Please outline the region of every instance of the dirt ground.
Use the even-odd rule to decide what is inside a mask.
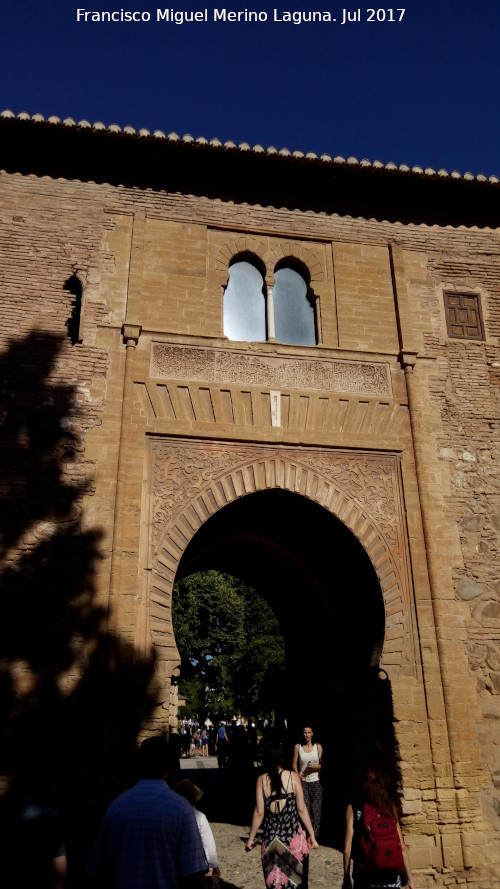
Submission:
[[[241,889],[265,889],[259,846],[255,847],[250,853],[246,853],[244,844],[249,832],[249,828],[225,823],[211,823],[219,857],[222,882]],[[309,888],[328,887],[328,889],[340,889],[342,882],[342,855],[337,850],[323,846],[310,852]]]

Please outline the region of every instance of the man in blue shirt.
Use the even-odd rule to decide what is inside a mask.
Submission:
[[[207,864],[193,808],[188,802],[170,789],[166,782],[168,771],[168,745],[164,737],[147,738],[142,744],[139,753],[139,779],[135,786],[118,797],[109,807],[96,840],[89,864],[89,870],[96,886],[108,889],[179,889],[189,883],[195,889],[206,889]]]
[[[217,748],[218,768],[225,768],[227,765],[229,743],[227,735],[224,721],[221,721],[217,733]]]

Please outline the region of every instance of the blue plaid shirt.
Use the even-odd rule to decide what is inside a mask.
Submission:
[[[106,889],[179,889],[181,877],[207,871],[207,864],[193,808],[185,799],[172,791],[162,779],[140,779],[134,787],[121,795],[109,806],[94,846],[89,864],[89,871]]]

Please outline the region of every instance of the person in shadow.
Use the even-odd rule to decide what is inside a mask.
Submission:
[[[169,758],[171,754],[166,738],[157,736],[144,740],[139,751],[139,779],[133,787],[120,795],[109,807],[95,842],[88,868],[95,889],[180,889],[187,886],[193,889],[206,889],[206,861],[200,834],[192,806],[166,784],[170,768]]]
[[[208,869],[212,869],[212,887],[217,887],[220,883],[220,870],[215,841],[211,827],[205,814],[197,809],[196,804],[203,798],[203,791],[189,779],[182,779],[171,787],[179,794],[188,800],[193,807],[196,819],[202,840],[208,867]]]
[[[0,881],[2,886],[23,889],[67,889],[67,860],[62,821],[59,811],[54,801],[52,790],[41,775],[27,775],[15,782],[2,802],[0,824],[4,853],[0,867]]]

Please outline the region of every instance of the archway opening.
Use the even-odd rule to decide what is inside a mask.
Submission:
[[[393,771],[397,769],[397,748],[394,732],[390,682],[381,678],[378,663],[383,641],[385,621],[383,598],[377,574],[367,554],[351,530],[329,511],[304,496],[279,489],[248,494],[222,508],[199,528],[184,552],[178,568],[176,580],[211,569],[242,579],[266,598],[278,620],[285,645],[285,681],[277,692],[275,707],[277,723],[286,726],[286,738],[290,748],[299,740],[303,726],[312,726],[325,751],[323,774],[325,796],[322,839],[341,846],[343,815],[351,781],[358,765],[377,755],[385,759]]]
[[[181,660],[179,690],[186,703],[179,711],[179,717],[197,721],[199,725],[239,722],[265,727],[274,724],[274,704],[277,688],[282,686],[284,675],[284,643],[278,620],[266,599],[251,586],[230,575],[211,569],[189,575],[175,583],[172,601],[173,628]]]

